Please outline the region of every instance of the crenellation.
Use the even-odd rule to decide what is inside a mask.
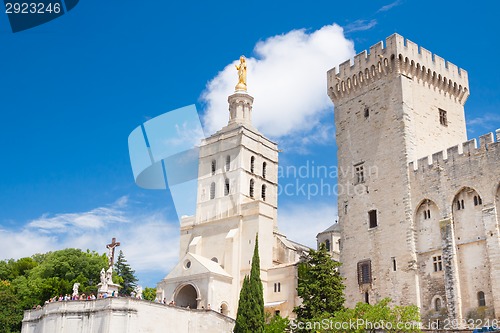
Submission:
[[[348,95],[353,91],[371,83],[391,73],[404,74],[410,77],[415,77],[421,80],[425,80],[428,84],[434,86],[459,100],[463,105],[469,95],[468,88],[468,77],[466,71],[438,56],[397,34],[394,34],[386,39],[385,47],[382,41],[370,47],[369,52],[365,50],[357,54],[352,61],[348,60],[339,65],[338,70],[334,67],[328,74],[328,92],[332,99],[338,99]],[[347,80],[353,80],[358,84],[348,84]],[[336,75],[330,75],[331,71]]]
[[[493,133],[490,132],[479,137],[480,145],[479,149],[483,149],[487,148],[487,145],[493,143],[494,141]]]
[[[414,161],[410,162],[408,168],[414,171],[423,170],[428,166],[432,166],[435,164],[441,165],[450,160],[455,161],[472,156],[482,150],[500,149],[500,136],[499,138],[500,129],[496,131],[496,142],[495,137],[492,132],[483,135],[479,137],[479,144],[478,146],[476,138],[471,139],[461,144],[450,147],[444,150],[433,153],[431,157],[427,156]]]

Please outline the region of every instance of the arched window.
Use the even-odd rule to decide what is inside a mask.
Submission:
[[[479,205],[478,204],[478,197],[476,196],[473,197],[474,205],[475,206]]]
[[[266,178],[266,169],[267,163],[265,162],[263,162],[262,169],[262,177],[265,178]]]
[[[215,175],[216,169],[216,160],[212,160],[211,165],[211,169],[212,175]]]
[[[261,192],[261,196],[263,201],[266,201],[266,186],[264,183],[262,186]]]
[[[230,186],[229,179],[226,178],[225,181],[224,194],[225,196],[229,195],[230,190]]]
[[[435,299],[434,304],[435,311],[440,311],[441,309],[442,304],[441,303],[441,297],[440,299],[439,297]]]
[[[230,164],[231,160],[230,155],[227,155],[226,158],[226,171],[229,171],[230,169]]]
[[[484,292],[480,291],[477,294],[478,302],[478,306],[486,306],[485,297],[485,296]]]
[[[255,183],[254,179],[251,179],[250,181],[249,192],[249,196],[252,198],[254,198],[254,187]]]
[[[327,239],[325,242],[325,247],[327,251],[330,251],[330,240]]]
[[[214,199],[215,197],[215,182],[212,182],[210,186],[210,199]]]
[[[250,160],[250,172],[253,173],[254,173],[254,170],[255,158],[253,155]]]

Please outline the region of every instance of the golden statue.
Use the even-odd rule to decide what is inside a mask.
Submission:
[[[247,86],[246,81],[247,71],[246,60],[244,56],[240,56],[240,64],[235,66],[238,71],[238,83],[235,87],[235,90],[241,90],[245,91],[247,90]]]

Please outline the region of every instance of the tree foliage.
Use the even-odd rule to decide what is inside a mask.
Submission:
[[[372,305],[365,303],[358,303],[354,309],[345,309],[337,312],[331,321],[331,328],[321,332],[338,332],[353,333],[376,332],[382,330],[388,333],[393,332],[403,332],[410,333],[421,332],[420,327],[420,316],[418,307],[414,305],[404,306],[396,306],[390,307],[391,298],[385,298],[376,304]],[[345,323],[356,323],[356,325],[348,325]],[[344,323],[343,328],[341,325]]]
[[[333,260],[328,253],[324,244],[321,244],[318,251],[310,250],[306,258],[298,265],[298,278],[297,291],[298,295],[302,300],[302,304],[294,309],[298,321],[307,321],[316,318],[322,318],[331,316],[343,309],[344,297],[343,291],[345,287],[341,276],[338,271],[339,263]]]
[[[255,244],[250,275],[250,277],[245,276],[239,299],[238,310],[234,332],[235,333],[263,333],[265,324],[263,288],[260,276],[260,260],[258,250],[258,236],[256,236]]]
[[[126,259],[122,251],[120,250],[117,260],[115,264],[115,272],[118,279],[115,280],[116,283],[120,284],[121,288],[120,289],[120,293],[127,296],[130,296],[137,284],[138,279],[135,275],[135,271],[131,268]]]
[[[266,318],[267,318],[264,330],[265,333],[280,333],[289,332],[290,324],[289,320],[290,319],[281,317],[279,314],[272,316],[268,313],[266,313]]]
[[[59,295],[72,294],[72,285],[76,282],[80,283],[80,292],[88,294],[96,291],[96,285],[100,280],[99,276],[100,270],[108,265],[106,256],[90,251],[85,252],[78,249],[65,249],[63,250],[34,255],[29,258],[22,258],[16,261],[12,259],[0,262],[0,328],[4,328],[4,332],[20,332],[23,315],[23,310],[30,309],[37,305],[42,305],[49,299]]]
[[[145,288],[144,289],[142,295],[144,300],[154,301],[156,298],[156,288],[147,287]]]

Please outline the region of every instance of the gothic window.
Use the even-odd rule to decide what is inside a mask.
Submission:
[[[474,196],[473,201],[474,199],[474,206],[482,205],[482,198],[481,200],[480,196]]]
[[[430,212],[430,210],[424,210],[424,219],[430,219],[431,215]]]
[[[254,170],[255,158],[253,155],[250,160],[250,172],[253,173],[254,173]]]
[[[457,199],[457,210],[465,209],[464,208],[464,200]]]
[[[327,239],[325,242],[325,247],[327,251],[330,251],[330,240]]]
[[[261,192],[261,196],[263,201],[266,201],[266,186],[264,183],[262,186]]]
[[[254,179],[252,179],[250,180],[249,191],[249,196],[252,198],[254,198],[254,187],[255,183]]]
[[[215,182],[212,182],[210,186],[210,199],[214,199],[215,197]]]
[[[265,162],[263,162],[262,169],[262,177],[265,178],[266,178],[266,169],[267,163]]]
[[[434,272],[442,271],[442,256],[438,255],[440,256],[433,256],[433,264]]]
[[[368,212],[369,220],[369,227],[372,228],[377,227],[378,223],[377,218],[377,210],[372,210]]]
[[[435,311],[440,311],[442,306],[441,300],[442,299],[438,297],[438,298],[435,299],[434,304]]]
[[[230,170],[230,164],[231,160],[230,155],[227,155],[226,158],[226,164],[225,168],[227,172],[228,171]]]
[[[439,116],[440,124],[444,126],[448,126],[447,115],[447,111],[446,111],[442,109],[438,109],[439,111]]]
[[[365,181],[364,172],[364,167],[363,163],[359,163],[361,164],[354,165],[355,173],[355,183],[357,184],[362,183]]]
[[[485,297],[485,296],[484,292],[480,291],[477,293],[478,301],[478,306],[486,306]]]
[[[211,169],[212,175],[215,175],[216,169],[216,160],[212,160],[211,165]]]
[[[371,267],[371,261],[369,260],[366,260],[358,262],[357,266],[358,282],[359,285],[371,283],[372,282]]]
[[[229,195],[230,190],[230,186],[229,179],[226,178],[225,181],[224,194],[225,196]]]

